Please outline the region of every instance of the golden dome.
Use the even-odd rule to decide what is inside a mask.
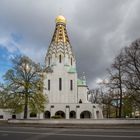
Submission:
[[[56,17],[56,23],[62,23],[66,24],[66,20],[64,16],[60,15]]]

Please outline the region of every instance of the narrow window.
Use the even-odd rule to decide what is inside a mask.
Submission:
[[[12,119],[16,119],[16,115],[12,115]]]
[[[0,115],[0,119],[3,119],[3,115]]]
[[[50,65],[50,56],[48,59],[48,65]]]
[[[79,103],[82,103],[82,100],[80,98]]]
[[[50,80],[48,80],[48,89],[50,92]]]
[[[62,78],[59,78],[59,90],[62,90]]]
[[[59,63],[61,63],[61,55],[59,55]]]
[[[70,80],[70,90],[73,90],[73,80]]]
[[[72,59],[71,57],[71,66],[73,64]]]

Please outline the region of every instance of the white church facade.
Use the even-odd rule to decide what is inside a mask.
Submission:
[[[56,19],[56,25],[54,33],[49,47],[45,58],[45,63],[46,67],[44,71],[44,93],[48,98],[48,102],[45,107],[45,112],[34,116],[31,116],[29,112],[28,118],[31,119],[37,118],[40,119],[48,119],[59,116],[60,118],[71,119],[91,118],[92,119],[102,119],[103,117],[102,110],[102,106],[98,104],[92,104],[92,103],[88,101],[88,87],[86,83],[86,79],[84,75],[82,78],[78,79],[76,67],[76,59],[73,52],[72,47],[69,40],[66,28],[66,20],[63,16],[59,15]],[[23,118],[23,114],[19,114],[21,115],[16,115],[16,118],[20,118],[21,119]],[[0,114],[5,114],[4,111],[0,110]],[[2,118],[9,119],[8,117],[4,117]],[[11,118],[15,116],[8,116],[11,117]]]

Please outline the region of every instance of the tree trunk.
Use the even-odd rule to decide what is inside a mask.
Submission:
[[[28,95],[29,94],[25,93],[25,100],[24,113],[24,119],[27,119],[28,113]]]
[[[118,106],[116,106],[116,112],[115,115],[116,113],[116,118],[118,118]]]
[[[119,113],[119,118],[123,117],[122,116],[122,86],[120,84],[120,100]]]
[[[119,86],[120,96],[120,100],[119,113],[119,118],[123,117],[122,116],[122,93],[123,95],[122,91],[123,93],[122,88],[122,81],[121,70],[121,66],[119,64]]]

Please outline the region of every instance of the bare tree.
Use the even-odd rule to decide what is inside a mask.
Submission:
[[[133,98],[136,102],[140,104],[140,39],[139,39],[135,41],[130,45],[131,46],[125,48],[125,66],[124,64],[125,69],[124,71],[126,76],[125,79],[125,84],[127,88],[128,92]]]
[[[103,115],[107,118],[114,117],[114,110],[116,111],[115,97],[114,90],[112,89],[110,89],[107,87],[105,82],[101,82],[103,83],[100,83],[98,88],[93,89],[89,91],[90,97],[89,101],[96,104],[96,103],[98,104],[102,104],[103,106]]]
[[[121,53],[115,58],[114,62],[111,67],[111,69],[108,69],[108,71],[110,75],[110,77],[108,85],[111,89],[118,89],[119,91],[119,118],[123,117],[122,116],[122,106],[123,90],[124,86],[123,82],[124,76],[124,58],[123,51],[121,51]]]
[[[97,104],[102,103],[101,99],[102,101],[101,92],[99,88],[94,88],[96,89],[89,90],[88,94],[90,95],[89,101],[92,103],[96,103],[94,104],[98,103]]]

